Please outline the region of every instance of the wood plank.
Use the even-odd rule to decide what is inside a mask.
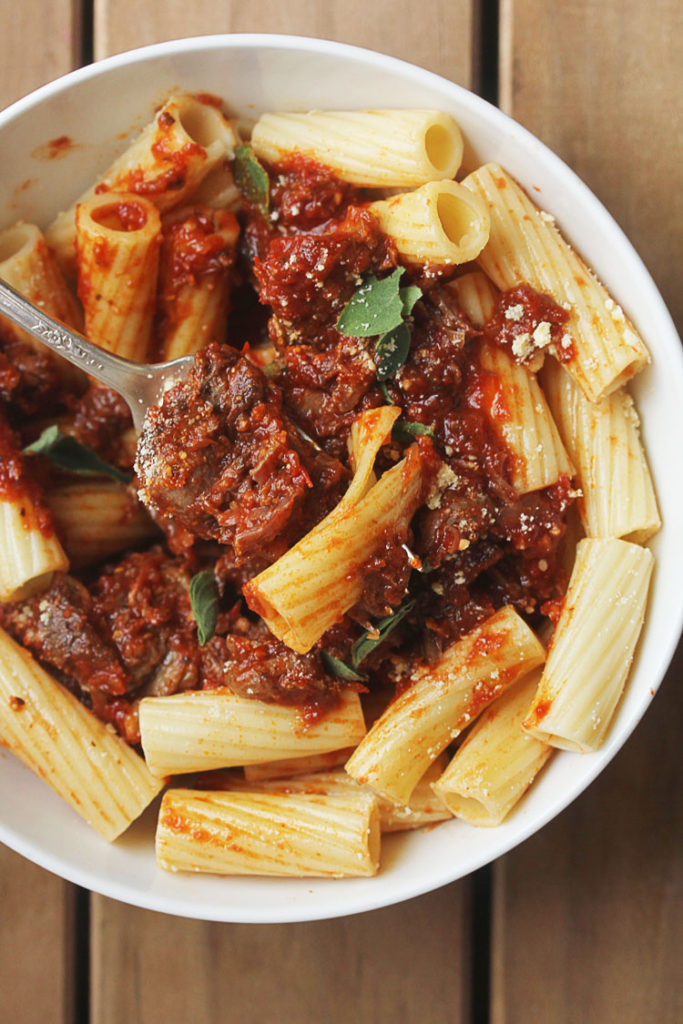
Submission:
[[[14,1024],[33,1024],[37,1021],[49,1021],[55,1024],[72,1024],[74,1004],[74,939],[75,891],[72,886],[29,862],[5,847],[0,845],[0,987],[0,1020]]]
[[[317,1020],[326,1022],[416,1020],[424,1024],[465,1021],[469,1011],[469,884],[461,883],[401,906],[341,920],[280,926],[218,925],[166,917],[92,897],[92,1024],[114,1024],[129,1019],[151,1022],[168,1020],[237,1021],[244,1024],[275,1020],[296,1024]],[[439,0],[427,5],[417,0],[401,3],[399,19],[394,0],[331,2],[292,0],[286,4],[265,0],[239,0],[219,5],[207,0],[187,4],[178,0],[141,7],[119,1],[95,0],[95,53],[97,57],[160,40],[205,33],[264,31],[318,36],[359,44],[411,60],[465,84],[472,83],[473,4]],[[421,25],[418,33],[405,31],[410,23]]]
[[[633,738],[596,783],[551,825],[495,866],[493,954],[493,1023],[590,1021],[594,1024],[635,1024],[644,1020],[673,1024],[683,1019],[680,951],[683,946],[683,766],[679,757],[683,652],[679,653],[660,694]],[[618,0],[549,5],[540,0],[503,0],[501,28],[501,97],[504,108],[558,152],[590,185],[624,227],[648,265],[675,314],[683,315],[683,299],[675,281],[683,233],[683,199],[671,184],[680,174],[680,116],[675,109],[681,86],[679,52],[683,34],[683,12],[676,0],[658,0],[649,4]]]
[[[683,5],[677,0],[577,0],[564,4],[549,4],[542,0],[502,0],[500,30],[500,106],[531,130],[577,171],[620,223],[646,263],[678,324],[683,321],[683,292],[678,283],[680,255],[683,250],[683,190],[675,186],[680,180],[681,152],[681,47],[683,43]]]
[[[0,948],[4,955],[0,957],[0,1020],[25,1024],[45,1019],[60,1024],[72,1021],[74,1009],[73,969],[75,888],[0,845]],[[4,4],[2,56],[0,63],[0,109],[41,85],[77,67],[80,50],[78,3],[74,0],[55,0],[47,5],[39,0],[29,0],[20,4]]]
[[[28,0],[18,4],[4,3],[5,15],[2,22],[2,59],[0,63],[0,109],[34,89],[78,67],[80,50],[80,5],[77,0],[52,0],[48,5],[41,0]]]
[[[644,1021],[677,1024],[683,1019],[683,985],[681,981],[681,950],[683,946],[683,774],[680,756],[680,724],[683,714],[683,650],[653,705],[631,740],[598,780],[554,822],[496,865],[494,876],[493,979],[493,1024],[526,1024],[530,1020],[553,1024],[590,1020],[591,1024],[640,1024]]]
[[[162,4],[135,5],[133,18],[128,4],[115,0],[95,0],[95,55],[98,59],[109,54],[164,40],[211,33],[262,32],[295,34],[335,40],[378,50],[427,68],[465,85],[472,84],[474,70],[472,38],[475,30],[474,3],[468,0],[453,3],[449,0],[403,0],[397,5],[395,0],[352,0],[329,2],[314,0],[232,0],[219,4],[212,0],[197,0],[190,4],[183,0],[167,0]]]
[[[245,1024],[279,1021],[289,1024],[418,1021],[422,1024],[458,1024],[469,1019],[467,974],[462,971],[467,962],[468,939],[463,886],[456,884],[403,905],[343,919],[292,925],[224,925],[170,918],[99,899],[94,902],[92,951],[93,977],[91,1024],[118,1024],[123,1020],[139,1020],[149,1024],[177,1020],[219,1024],[229,1020]]]

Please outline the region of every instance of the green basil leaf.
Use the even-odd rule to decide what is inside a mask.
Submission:
[[[57,425],[52,425],[44,430],[38,440],[23,449],[25,453],[38,454],[48,458],[55,466],[65,471],[75,473],[107,475],[123,483],[127,483],[132,479],[132,475],[123,472],[103,460],[94,452],[75,438],[63,433]]]
[[[233,173],[236,186],[251,204],[260,209],[264,216],[268,215],[270,202],[268,174],[254,153],[253,148],[245,143],[236,147],[233,165]]]
[[[402,302],[403,310],[403,316],[406,317],[410,315],[416,303],[422,296],[422,290],[417,286],[411,285],[399,289],[399,294]]]
[[[399,292],[399,282],[403,272],[403,268],[397,268],[390,276],[378,280],[373,274],[363,283],[349,301],[337,321],[337,328],[343,334],[355,337],[370,337],[386,333],[399,325],[403,317],[403,304]]]
[[[322,651],[321,656],[326,669],[329,673],[347,681],[365,681],[365,677],[358,673],[344,662],[326,651]]]
[[[429,437],[433,440],[435,437],[433,429],[430,427],[418,422],[409,422],[399,419],[394,425],[392,432],[392,438],[399,441],[410,442],[417,436],[421,436],[425,435]]]
[[[197,624],[198,637],[201,646],[205,645],[214,634],[217,622],[218,608],[218,591],[213,571],[201,571],[192,578],[190,585],[190,600],[193,615]]]
[[[384,397],[385,401],[388,405],[393,405],[394,403],[386,385],[386,384],[380,381],[378,384],[379,389]]]
[[[415,606],[415,600],[410,600],[395,612],[379,621],[372,630],[366,630],[354,644],[352,648],[352,664],[355,669],[378,645],[382,643]]]
[[[376,368],[376,375],[379,382],[384,381],[395,375],[405,363],[409,353],[411,341],[411,333],[407,324],[403,322],[382,336],[377,343],[375,351]]]

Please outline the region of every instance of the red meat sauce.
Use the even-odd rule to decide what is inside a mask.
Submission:
[[[319,650],[300,657],[271,635],[263,624],[244,617],[237,602],[221,610],[215,636],[203,647],[199,644],[189,594],[193,563],[167,555],[159,546],[145,552],[128,555],[119,564],[108,566],[88,586],[69,576],[57,574],[47,590],[27,600],[0,606],[0,623],[104,720],[113,723],[129,743],[139,744],[138,705],[144,696],[163,696],[187,690],[226,688],[242,696],[300,706],[304,721],[312,721],[337,702],[338,687],[325,673]]]
[[[266,165],[270,180],[269,211],[265,217],[261,210],[245,201],[246,215],[241,245],[246,260],[250,266],[256,257],[264,258],[271,242],[278,237],[317,230],[329,222],[342,219],[347,208],[362,202],[362,191],[339,180],[328,168],[305,156],[297,154],[274,166]]]
[[[501,293],[491,320],[485,326],[483,332],[484,338],[506,349],[519,363],[528,364],[539,350],[546,348],[561,362],[569,362],[575,355],[575,347],[572,337],[565,329],[570,313],[558,304],[549,296],[538,292],[525,283]]]
[[[235,216],[231,212],[198,206],[191,209],[165,227],[162,254],[163,293],[166,298],[175,297],[183,286],[195,284],[208,276],[222,274],[234,263],[234,247],[239,230]]]
[[[261,303],[271,312],[270,334],[278,349],[279,375],[269,378],[243,353],[213,343],[200,352],[187,382],[168,391],[161,410],[152,410],[142,435],[137,466],[142,497],[165,532],[170,554],[161,548],[125,557],[82,584],[59,576],[50,592],[2,611],[6,626],[105,720],[113,722],[130,743],[138,742],[137,704],[144,695],[223,686],[241,695],[297,705],[304,721],[312,721],[334,704],[342,684],[327,673],[320,654],[325,650],[346,662],[362,629],[411,598],[414,610],[362,666],[371,687],[381,680],[403,678],[419,662],[435,660],[444,648],[505,604],[511,603],[533,621],[560,602],[566,585],[558,557],[572,488],[568,481],[519,499],[509,483],[509,455],[490,421],[499,386],[477,363],[479,333],[456,307],[447,287],[433,283],[415,308],[411,349],[405,365],[385,387],[390,401],[401,409],[403,421],[423,424],[431,433],[414,444],[392,439],[379,453],[378,473],[405,456],[424,459],[430,486],[413,518],[385,536],[378,551],[358,570],[364,580],[360,602],[304,656],[291,652],[248,612],[240,599],[241,586],[286,551],[338,502],[350,478],[346,440],[357,414],[387,401],[376,380],[373,339],[347,338],[336,330],[337,317],[365,274],[384,275],[396,265],[396,254],[357,192],[306,160],[279,169],[271,191],[273,221],[249,209],[246,234],[259,237],[254,268]],[[94,387],[66,401],[69,429],[109,461],[121,461],[120,438],[130,421],[126,407],[107,389]],[[177,273],[170,275],[174,286],[223,265],[224,257],[199,217],[190,230],[180,222]],[[528,327],[546,320],[559,332],[567,316],[548,299],[518,290],[504,295],[485,336],[496,344],[511,345],[505,309],[522,304]],[[216,636],[200,648],[189,600],[189,583],[194,571],[211,564],[221,593]],[[88,643],[72,643],[77,631]]]

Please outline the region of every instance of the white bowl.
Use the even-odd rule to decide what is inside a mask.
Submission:
[[[148,122],[155,107],[172,89],[211,92],[224,97],[232,113],[251,118],[270,109],[432,107],[453,113],[467,138],[466,163],[499,160],[557,220],[567,236],[592,266],[641,331],[653,354],[653,363],[638,379],[634,388],[665,525],[652,545],[658,560],[646,625],[627,689],[604,747],[592,755],[558,754],[513,815],[498,829],[475,829],[455,820],[429,831],[392,836],[384,842],[381,872],[376,878],[346,881],[253,879],[168,874],[156,868],[153,849],[155,806],[111,847],[90,830],[75,813],[6,751],[0,750],[0,840],[43,867],[96,892],[140,906],[189,917],[236,922],[274,922],[318,919],[355,913],[391,904],[449,883],[507,852],[554,817],[602,771],[636,726],[657,689],[676,646],[683,619],[683,534],[677,522],[683,494],[682,474],[672,471],[672,449],[683,436],[683,355],[672,321],[647,271],[616,223],[582,182],[536,138],[486,102],[446,80],[395,59],[340,44],[282,36],[233,35],[174,41],[119,55],[48,84],[0,114],[0,147],[4,168],[0,184],[0,227],[22,217],[45,225],[74,199],[125,145],[125,138]],[[45,159],[46,141],[65,134],[77,144],[57,159]]]

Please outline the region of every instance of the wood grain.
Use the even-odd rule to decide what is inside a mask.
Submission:
[[[20,3],[6,4],[2,24],[0,72],[0,109],[34,89],[64,74],[78,66],[80,50],[80,5],[77,0],[50,0],[49,4],[41,0],[24,0]]]
[[[683,44],[683,4],[678,0],[601,0],[573,0],[569,3],[548,4],[545,0],[501,0],[500,45],[500,98],[502,108],[535,133],[579,173],[622,226],[647,265],[679,325],[683,320],[683,291],[679,284],[680,255],[683,250],[683,191],[680,187],[680,170],[683,159],[680,104],[681,84],[680,55]]]
[[[228,0],[220,4],[213,0],[167,0],[163,3],[135,5],[135,16],[131,18],[131,8],[120,0],[95,0],[95,58],[163,40],[215,33],[260,32],[296,34],[336,40],[378,50],[414,63],[466,85],[471,85],[474,73],[473,44],[475,3],[471,0],[398,0],[323,0]]]
[[[75,890],[69,884],[37,867],[8,849],[0,846],[0,965],[0,1020],[23,1024],[33,1024],[38,1020],[53,1021],[57,1024],[70,1024],[73,1018],[74,996],[74,944]],[[49,5],[37,0],[27,0],[19,4],[6,5],[3,12],[0,69],[0,110],[41,85],[77,67],[80,52],[79,5],[75,0],[54,0]]]
[[[681,687],[683,652],[679,655],[655,702],[633,738],[599,780],[556,821],[496,865],[494,890],[492,1019],[495,1024],[590,1022],[594,1024],[635,1024],[647,1020],[673,1024],[683,1019],[680,953],[683,943],[683,769],[680,755]],[[621,223],[646,262],[674,312],[683,315],[683,299],[675,281],[683,236],[683,199],[671,183],[680,180],[680,48],[683,37],[683,12],[677,1],[577,3],[549,5],[540,0],[502,0],[500,97],[505,110],[543,139],[583,177]]]
[[[469,1020],[467,911],[464,886],[457,884],[399,906],[337,920],[290,925],[223,925],[172,918],[99,899],[95,901],[92,934],[93,975],[91,1024],[120,1024],[121,1020],[160,1024],[172,1021],[200,1021],[204,1024],[264,1024],[271,1021],[286,1024],[417,1021],[421,1024],[459,1024]]]
[[[14,1024],[33,1024],[37,1021],[48,1021],[57,1024],[72,1024],[74,1003],[74,932],[75,892],[72,886],[25,860],[5,847],[0,845],[0,987],[0,1020]]]

